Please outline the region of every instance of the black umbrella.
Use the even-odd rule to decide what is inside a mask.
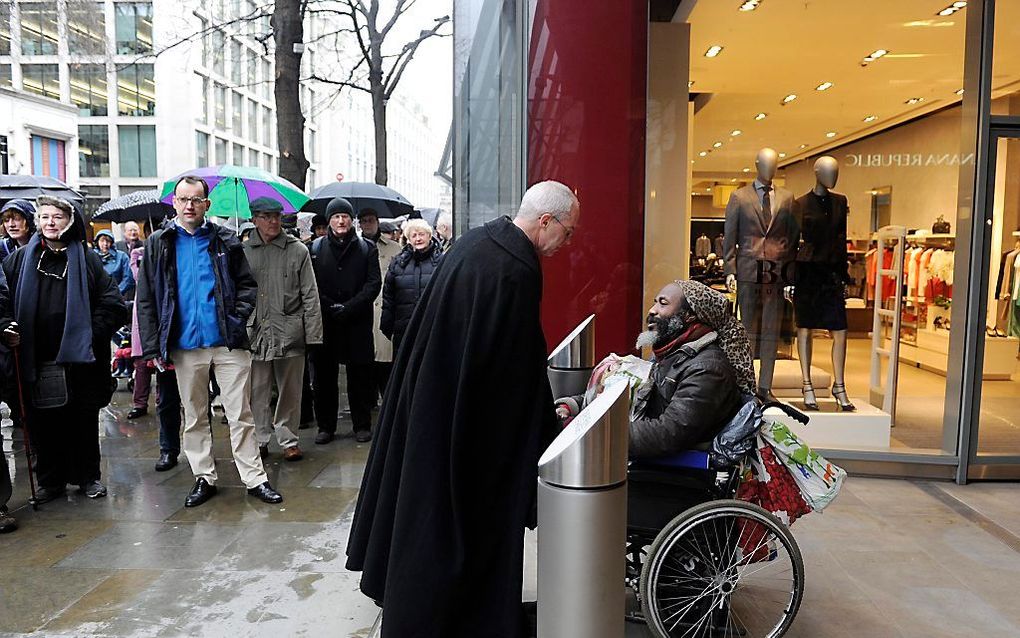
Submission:
[[[301,210],[305,211],[324,214],[327,205],[333,198],[342,197],[348,200],[352,205],[356,214],[366,208],[374,209],[380,218],[391,218],[403,215],[410,215],[414,209],[410,202],[398,192],[390,188],[372,183],[356,182],[337,182],[324,185],[315,189],[310,195],[310,199]]]
[[[84,206],[85,199],[83,194],[73,189],[58,179],[47,176],[19,175],[0,175],[0,205],[12,199],[20,199],[34,200],[40,196],[49,196],[58,197],[66,200],[82,210]]]
[[[99,221],[107,221],[121,223],[129,221],[142,222],[148,220],[158,221],[174,214],[172,207],[160,201],[161,190],[155,189],[130,193],[113,199],[101,205],[92,219]]]

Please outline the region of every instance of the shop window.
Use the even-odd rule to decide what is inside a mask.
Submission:
[[[78,125],[79,173],[81,177],[110,177],[109,140],[108,125]]]
[[[135,116],[150,116],[155,115],[155,99],[154,66],[150,64],[133,64],[118,70],[118,111],[120,115]]]
[[[104,55],[106,51],[105,22],[104,5],[100,3],[76,2],[67,2],[67,22],[68,46],[70,54],[87,55]]]
[[[22,55],[56,55],[58,51],[58,18],[56,2],[42,2],[38,3],[23,3],[19,5],[21,17]]]
[[[120,170],[120,177],[157,177],[156,146],[155,126],[148,126],[123,125],[118,127]]]
[[[80,116],[105,116],[108,112],[107,97],[108,99],[107,74],[105,65],[99,64],[70,65],[70,76],[71,100],[78,108]]]
[[[22,74],[23,89],[27,92],[54,99],[59,100],[60,96],[59,65],[55,64],[22,64]]]
[[[214,153],[215,165],[222,165],[227,164],[227,142],[221,138],[216,137],[214,141]]]
[[[209,165],[209,136],[207,133],[196,131],[196,165],[199,167],[204,167]]]
[[[38,176],[50,176],[62,180],[66,180],[66,168],[65,145],[64,141],[36,135],[31,135],[32,159],[32,174]]]
[[[118,2],[114,4],[115,22],[116,52],[120,54],[133,54],[148,53],[153,50],[152,31],[152,3],[138,3]]]
[[[236,135],[241,136],[243,135],[243,127],[242,123],[243,117],[243,109],[244,97],[239,93],[234,90],[231,94],[232,122],[232,130]]]

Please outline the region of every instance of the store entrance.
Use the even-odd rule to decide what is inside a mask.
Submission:
[[[1020,479],[1020,374],[1017,370],[1020,353],[1020,128],[994,130],[991,142],[983,233],[984,263],[987,277],[982,288],[981,314],[985,319],[978,352],[983,354],[982,373],[977,382],[974,394],[975,407],[968,447],[967,479]]]

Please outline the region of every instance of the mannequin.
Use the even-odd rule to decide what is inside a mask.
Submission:
[[[798,235],[797,224],[792,212],[793,198],[791,191],[772,185],[778,166],[778,153],[769,147],[758,152],[755,162],[757,177],[752,183],[734,191],[727,204],[724,231],[724,252],[726,283],[728,289],[736,294],[741,318],[760,363],[757,393],[763,399],[774,400],[771,390],[783,310],[783,294],[784,278],[795,255]]]
[[[849,277],[846,242],[848,207],[847,197],[831,190],[838,181],[839,166],[835,157],[823,156],[814,163],[816,186],[794,202],[794,212],[800,232],[800,245],[796,255],[795,286],[787,288],[795,303],[798,347],[802,374],[804,405],[809,410],[819,410],[810,375],[812,356],[812,329],[828,329],[833,339],[831,354],[834,381],[832,393],[842,411],[853,411],[856,407],[849,401],[844,381],[847,346],[847,326],[845,302]]]

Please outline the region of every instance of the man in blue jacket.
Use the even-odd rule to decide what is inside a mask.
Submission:
[[[254,422],[250,404],[250,381],[251,359],[246,325],[256,303],[257,285],[245,257],[242,244],[232,232],[205,219],[209,204],[207,183],[199,177],[185,176],[177,182],[174,192],[175,221],[149,236],[139,270],[136,301],[143,357],[156,360],[158,368],[168,361],[173,363],[185,416],[183,448],[197,481],[184,506],[197,507],[216,495],[217,475],[213,457],[211,427],[207,419],[210,368],[214,365],[229,429],[234,462],[249,494],[267,503],[279,503],[284,499],[268,482],[256,442]]]

